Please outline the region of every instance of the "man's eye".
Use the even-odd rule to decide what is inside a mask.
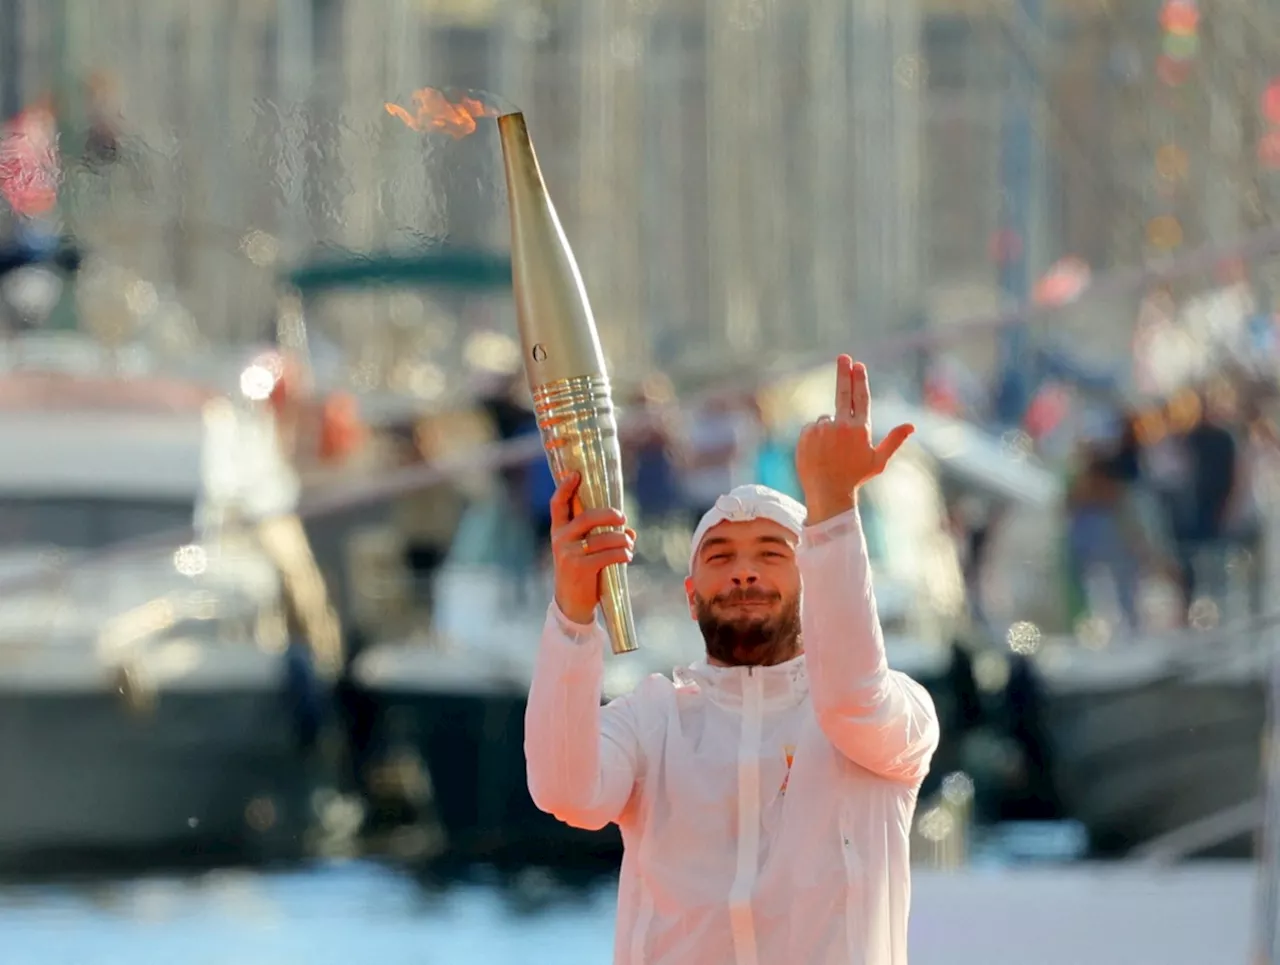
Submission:
[[[727,554],[716,554],[707,558],[707,562],[718,562],[726,560],[729,558]]]
[[[776,551],[768,551],[763,554],[766,559],[783,559],[785,555],[780,552]]]

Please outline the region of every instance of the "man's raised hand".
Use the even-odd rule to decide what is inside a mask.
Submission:
[[[850,509],[854,506],[856,489],[883,471],[888,462],[914,431],[914,427],[908,424],[897,426],[877,445],[872,444],[869,380],[865,366],[842,354],[836,361],[835,416],[824,416],[803,428],[796,451],[796,471],[808,510],[808,525],[814,525]]]

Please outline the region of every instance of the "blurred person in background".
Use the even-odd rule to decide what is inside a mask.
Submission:
[[[1171,536],[1166,526],[1159,495],[1150,478],[1149,455],[1144,421],[1138,412],[1130,410],[1122,416],[1118,446],[1110,456],[1104,460],[1101,469],[1118,487],[1118,519],[1127,545],[1134,547],[1143,569],[1149,572],[1168,568],[1171,564],[1173,552]]]
[[[503,442],[510,441],[527,430],[529,423],[535,421],[532,409],[525,399],[528,392],[521,372],[509,372],[497,377],[493,383],[482,388],[479,395],[479,405],[491,422],[495,438]],[[518,489],[522,472],[519,468],[505,467],[500,474],[514,490]]]
[[[1141,434],[1147,440],[1143,455],[1144,467],[1149,486],[1159,510],[1161,531],[1165,532],[1172,573],[1177,574],[1176,554],[1172,543],[1179,501],[1183,498],[1185,488],[1190,485],[1190,469],[1188,457],[1181,440],[1187,426],[1175,421],[1175,407],[1167,401],[1158,407],[1152,407],[1143,417]]]
[[[306,631],[305,624],[292,591],[286,589],[282,599],[286,639],[284,658],[284,672],[285,694],[299,750],[309,755],[317,750],[328,716],[330,696],[327,687],[316,666],[315,656]]]
[[[906,965],[910,890],[909,837],[917,796],[939,741],[938,717],[925,689],[887,664],[855,491],[881,471],[913,430],[899,425],[874,446],[866,370],[844,355],[838,360],[835,414],[804,427],[795,457],[805,504],[759,485],[743,485],[718,498],[694,532],[685,587],[691,614],[703,633],[707,657],[669,678],[653,674],[633,692],[601,708],[605,638],[595,620],[602,568],[631,560],[634,533],[595,531],[626,522],[611,509],[572,514],[576,475],[559,488],[554,501],[555,597],[547,613],[527,708],[525,746],[530,791],[537,806],[578,828],[619,824],[625,845],[615,942],[615,961],[668,965],[737,963]]]
[[[1132,630],[1139,628],[1138,594],[1141,573],[1139,536],[1132,522],[1127,498],[1128,476],[1134,469],[1134,455],[1126,450],[1123,428],[1107,415],[1094,423],[1081,441],[1067,489],[1067,548],[1074,601],[1073,610],[1077,619],[1092,609],[1089,599],[1090,577],[1101,572],[1108,576],[1114,590],[1121,620]]]
[[[528,520],[532,532],[533,544],[539,551],[535,558],[535,565],[540,567],[549,563],[549,545],[551,526],[550,501],[556,490],[555,480],[544,452],[539,448],[523,465],[522,487],[519,494],[519,505],[522,516]],[[523,426],[518,437],[532,436],[540,438],[540,431],[534,418]]]
[[[83,162],[89,169],[99,169],[113,164],[119,159],[121,151],[121,129],[123,121],[118,100],[118,81],[106,71],[99,70],[93,72],[84,84],[84,108],[87,125],[83,150]]]
[[[398,500],[394,509],[395,524],[405,541],[405,559],[413,577],[416,602],[424,608],[427,622],[434,612],[434,585],[436,574],[443,565],[468,505],[468,500],[456,476],[449,476],[405,495]],[[419,424],[402,429],[399,435],[403,465],[436,464],[444,454],[439,424],[427,418]]]
[[[545,455],[539,446],[526,461],[504,467],[498,472],[502,485],[500,510],[508,519],[508,528],[517,530],[509,541],[508,551],[500,555],[510,577],[516,605],[527,603],[527,578],[530,570],[546,560],[543,556],[530,557],[530,547],[538,547],[533,551],[536,555],[546,542],[538,536],[548,534],[550,526],[547,502],[554,487]],[[480,406],[489,418],[498,442],[509,442],[539,433],[523,371],[504,373],[494,386],[481,395]]]
[[[798,500],[803,496],[795,470],[795,440],[779,422],[777,418],[770,415],[758,398],[752,398],[751,411],[756,419],[757,446],[756,450],[755,481]]]
[[[982,627],[986,623],[983,583],[988,551],[1002,509],[992,501],[966,492],[951,500],[947,508],[947,524],[956,545],[966,589],[966,600],[971,621]]]
[[[720,495],[747,479],[751,472],[758,442],[755,420],[746,412],[740,401],[717,395],[691,416],[687,427],[686,456],[683,471],[684,496],[691,521],[696,521],[711,508]]]
[[[630,415],[639,421],[633,432],[626,435],[623,450],[627,492],[634,500],[645,527],[665,528],[683,514],[680,468],[683,458],[683,443],[680,410],[674,405],[675,393],[670,381],[660,373],[648,378],[631,400]]]
[[[1178,571],[1184,613],[1201,594],[1220,601],[1226,590],[1226,546],[1232,499],[1237,487],[1239,464],[1239,447],[1230,427],[1232,400],[1220,387],[1187,394],[1178,403],[1186,409],[1180,441],[1186,458],[1187,484],[1174,504],[1173,532],[1176,543]]]
[[[1253,395],[1247,402],[1242,421],[1242,441],[1236,489],[1228,513],[1228,534],[1232,546],[1242,553],[1247,573],[1248,605],[1252,614],[1261,614],[1264,602],[1266,570],[1267,528],[1263,509],[1268,481],[1274,479],[1280,466],[1280,431],[1265,409],[1268,401],[1263,393]]]

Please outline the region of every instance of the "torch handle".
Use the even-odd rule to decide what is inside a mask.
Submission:
[[[622,512],[624,508],[621,450],[608,377],[602,373],[550,381],[534,386],[532,392],[536,416],[543,444],[552,473],[558,483],[575,471],[582,477],[577,496],[584,509],[612,508]],[[638,648],[625,566],[611,564],[601,575],[601,608],[614,653],[626,653]]]

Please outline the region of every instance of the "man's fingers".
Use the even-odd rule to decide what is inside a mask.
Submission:
[[[861,362],[853,363],[849,378],[851,388],[852,404],[851,408],[852,419],[856,424],[870,427],[870,400],[869,379],[867,369]]]
[[[578,541],[584,555],[593,556],[597,554],[618,549],[628,549],[632,547],[635,539],[626,532],[608,531],[590,535]],[[581,546],[584,542],[586,546]]]
[[[852,358],[848,355],[842,354],[836,359],[836,386],[834,416],[837,421],[846,421],[852,418],[853,412],[853,386],[851,376],[854,365]]]
[[[555,527],[553,531],[553,541],[557,543],[580,541],[595,529],[626,526],[626,519],[622,513],[612,508],[587,510]]]
[[[609,565],[630,563],[634,556],[634,535],[631,530],[596,533],[576,540],[566,541],[561,544],[561,552],[576,557],[576,566],[584,567],[590,572],[598,573]]]
[[[876,448],[876,463],[877,471],[882,471],[893,456],[914,432],[916,428],[908,423],[896,427],[888,433]]]
[[[634,555],[634,549],[628,548],[613,549],[590,554],[585,559],[585,563],[598,573],[611,565],[625,565],[632,562]]]
[[[553,529],[563,526],[573,518],[572,503],[581,482],[580,474],[573,472],[566,476],[564,480],[559,483],[550,502],[551,520]]]

